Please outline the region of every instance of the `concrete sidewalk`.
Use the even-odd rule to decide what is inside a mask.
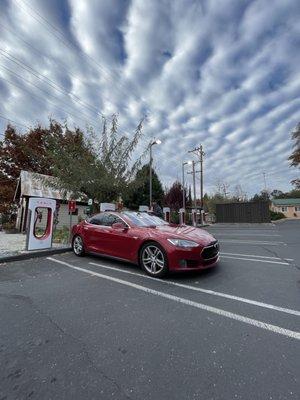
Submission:
[[[0,262],[4,262],[11,261],[18,259],[26,259],[32,257],[44,256],[48,254],[54,254],[70,250],[70,246],[67,244],[53,243],[51,249],[34,251],[29,251],[25,250],[26,240],[26,235],[21,233],[15,234],[8,234],[0,231]]]

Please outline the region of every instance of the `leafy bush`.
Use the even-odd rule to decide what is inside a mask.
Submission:
[[[179,213],[175,211],[171,211],[170,218],[170,222],[174,224],[179,224]]]
[[[2,226],[3,230],[7,233],[19,233],[15,226],[15,222],[6,222],[2,224]]]
[[[284,214],[281,212],[270,211],[271,220],[273,220],[273,221],[282,219],[286,218]]]
[[[68,244],[69,242],[69,228],[65,226],[63,228],[57,229],[53,232],[53,242],[55,243]]]

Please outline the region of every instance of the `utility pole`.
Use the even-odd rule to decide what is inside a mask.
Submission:
[[[199,157],[200,169],[200,192],[201,208],[203,209],[203,170],[203,156],[205,155],[202,144],[200,146],[189,151],[189,153],[192,153]]]
[[[197,207],[196,194],[196,178],[195,173],[196,175],[195,166],[196,163],[193,159],[192,164],[192,171],[190,172],[188,172],[188,174],[192,174],[193,180],[193,197],[194,209],[198,208]]]
[[[264,184],[264,190],[266,191],[267,190],[266,179],[266,173],[265,172],[261,173],[263,174]]]

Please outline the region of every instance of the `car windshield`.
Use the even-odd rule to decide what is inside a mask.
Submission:
[[[155,226],[168,225],[168,223],[162,219],[156,216],[152,215],[150,215],[146,212],[138,212],[126,211],[122,213],[135,225],[138,226],[146,226],[144,227],[151,226]]]

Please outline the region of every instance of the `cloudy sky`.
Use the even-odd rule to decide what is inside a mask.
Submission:
[[[119,114],[120,131],[130,133],[143,116],[147,116],[140,152],[153,137],[161,138],[162,144],[154,148],[155,166],[164,184],[168,185],[181,175],[181,162],[192,157],[186,152],[201,143],[205,151],[205,191],[213,192],[217,180],[228,183],[231,193],[238,183],[248,195],[260,191],[264,187],[263,175],[265,171],[268,189],[290,190],[289,181],[299,175],[299,171],[289,168],[287,158],[291,152],[290,132],[300,120],[300,0],[90,0],[0,0],[0,134],[3,134],[8,118],[15,122],[21,131],[38,121],[44,124],[50,115],[59,120],[68,119],[69,123],[85,127],[88,122],[101,131],[102,115]]]

